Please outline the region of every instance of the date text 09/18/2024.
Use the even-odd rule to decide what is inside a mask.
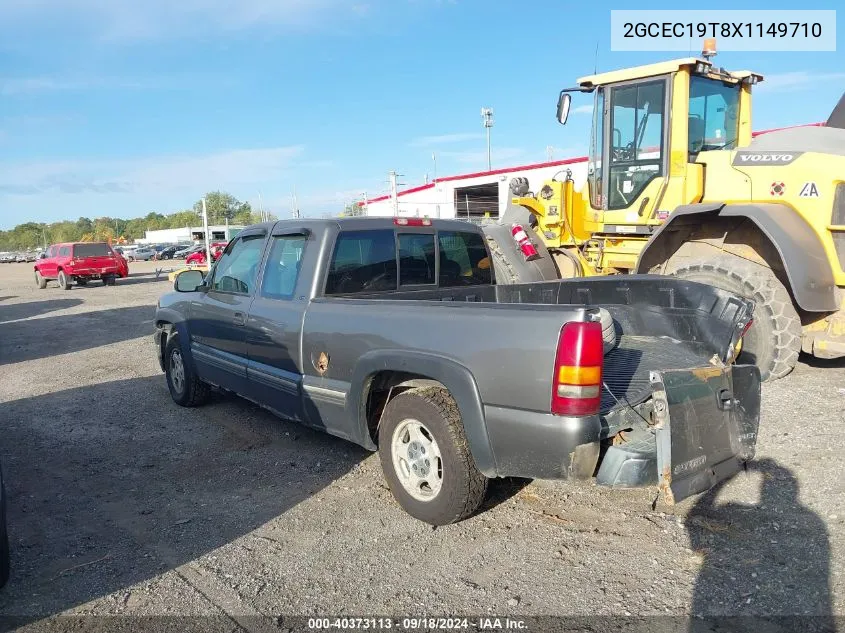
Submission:
[[[392,629],[407,630],[525,630],[527,625],[525,620],[506,617],[487,616],[478,618],[452,617],[404,617],[400,618],[376,617],[309,618],[307,624],[308,630],[388,630]]]

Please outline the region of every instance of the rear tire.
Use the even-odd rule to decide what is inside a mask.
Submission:
[[[59,287],[65,290],[70,290],[72,285],[72,279],[66,274],[64,270],[60,270],[58,273],[58,279],[57,279]]]
[[[35,280],[37,285],[39,289],[45,289],[47,285],[47,281],[40,272],[41,271],[35,270]]]
[[[210,389],[208,385],[199,379],[193,365],[183,352],[178,335],[172,335],[168,340],[165,350],[165,371],[167,383],[172,398],[179,406],[190,407],[200,406],[208,400]]]
[[[736,362],[758,365],[763,381],[773,381],[788,375],[795,367],[801,347],[802,329],[800,319],[786,288],[769,268],[729,255],[724,255],[717,258],[687,262],[669,274],[674,276],[711,285],[743,296],[755,302],[754,319],[752,326],[743,338],[741,351]]]
[[[408,514],[426,523],[437,526],[458,522],[474,514],[485,497],[488,480],[476,467],[470,451],[457,405],[447,390],[441,387],[422,387],[408,390],[393,398],[385,407],[379,432],[379,455],[385,477],[395,499]]]

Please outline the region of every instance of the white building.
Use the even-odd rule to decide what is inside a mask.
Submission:
[[[196,227],[187,227],[145,231],[145,237],[134,240],[140,244],[186,244],[204,242],[204,230],[202,226]],[[209,225],[208,229],[212,241],[229,241],[246,227],[242,225],[230,225]]]
[[[567,170],[571,171],[576,190],[582,187],[586,180],[587,170],[587,157],[577,157],[568,159],[438,178],[433,182],[398,192],[395,204],[400,216],[443,218],[462,218],[479,220],[487,216],[497,218],[505,209],[511,196],[509,185],[512,178],[523,177],[528,180],[530,190],[534,192],[539,190],[544,181],[552,179],[556,174],[561,179]],[[394,199],[389,195],[384,195],[359,204],[365,207],[365,214],[371,216],[391,216],[395,214]]]

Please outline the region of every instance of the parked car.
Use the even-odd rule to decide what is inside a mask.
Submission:
[[[29,263],[30,262],[35,262],[37,258],[37,254],[35,252],[29,251],[25,253],[25,261]]]
[[[168,246],[158,251],[154,258],[157,260],[164,260],[173,259],[175,254],[178,249],[178,246]]]
[[[139,247],[133,251],[130,255],[131,260],[138,261],[148,261],[154,258],[157,253],[153,248],[149,247]]]
[[[80,285],[86,285],[90,280],[101,279],[104,285],[114,285],[117,278],[124,278],[128,276],[128,264],[122,256],[116,254],[106,242],[82,242],[80,243],[67,243],[52,245],[35,265],[35,280],[39,288],[44,289],[49,280],[56,280],[61,288],[69,290],[74,282]]]
[[[591,478],[607,486],[657,486],[670,504],[702,491],[738,472],[754,453],[760,406],[760,375],[757,367],[732,365],[742,335],[750,324],[753,304],[738,295],[703,284],[659,276],[610,277],[497,286],[486,240],[479,227],[457,221],[401,218],[346,218],[326,220],[289,220],[251,226],[237,235],[210,273],[190,269],[175,276],[174,291],[160,297],[155,318],[155,345],[171,396],[179,406],[195,406],[205,402],[211,388],[234,392],[278,414],[378,451],[387,482],[398,503],[411,515],[434,526],[455,522],[475,513],[485,495],[488,478],[513,476],[544,479]]]
[[[186,246],[176,251],[174,255],[175,258],[184,259],[189,255],[200,250],[204,250],[204,246],[190,245],[192,246]]]
[[[205,247],[203,247],[186,257],[186,265],[202,266],[206,265],[206,252]],[[225,249],[227,243],[216,243],[210,245],[210,253],[213,261],[217,261]]]
[[[13,253],[3,252],[5,253],[0,253],[0,263],[10,263],[14,262],[15,258]]]

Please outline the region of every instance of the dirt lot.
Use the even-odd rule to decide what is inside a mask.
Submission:
[[[720,490],[674,507],[652,506],[653,490],[613,491],[586,485],[497,481],[483,513],[460,524],[435,530],[405,515],[383,484],[377,457],[345,442],[279,420],[241,399],[220,397],[207,406],[189,411],[172,404],[150,340],[155,301],[169,287],[165,276],[156,281],[152,263],[134,263],[131,277],[115,287],[35,288],[30,264],[0,265],[0,453],[7,489],[13,578],[0,595],[0,615],[16,615],[29,624],[56,613],[221,615],[230,628],[254,628],[250,616],[288,614],[498,615],[845,614],[845,498],[842,427],[845,422],[845,364],[802,363],[789,378],[765,386],[758,465]]]

